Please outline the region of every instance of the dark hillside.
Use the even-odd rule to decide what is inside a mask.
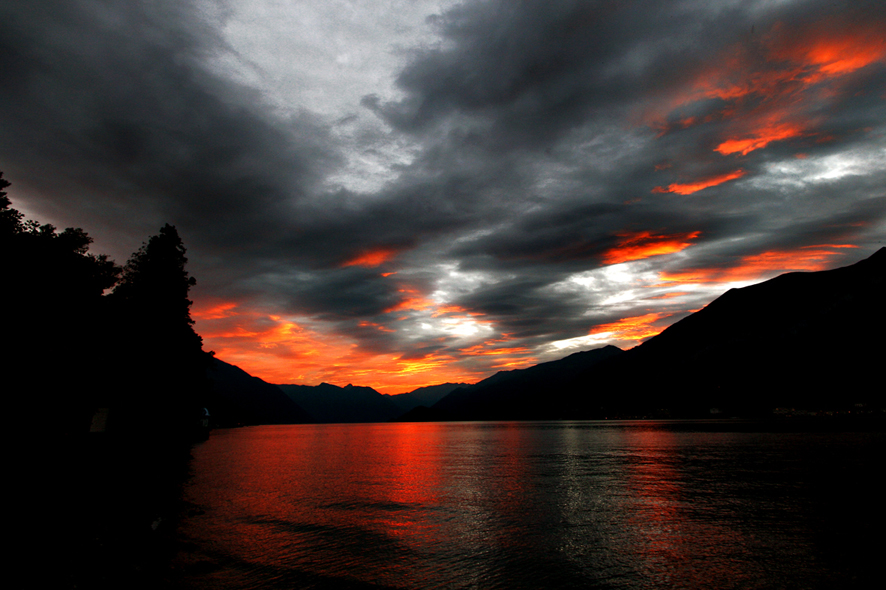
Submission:
[[[666,409],[681,415],[710,415],[712,407],[727,414],[753,415],[770,412],[773,408],[814,410],[862,408],[883,404],[882,362],[886,355],[883,335],[886,325],[883,303],[886,290],[886,249],[881,249],[871,257],[847,267],[827,271],[786,274],[753,286],[731,290],[698,312],[691,315],[597,371],[587,371],[575,382],[575,394],[601,390],[622,392],[625,396],[599,397],[599,407],[610,413],[626,412],[644,414]]]
[[[324,423],[387,422],[399,416],[403,412],[390,398],[371,388],[349,385],[341,387],[325,383],[316,386],[294,385],[277,385],[285,394],[308,412],[317,422]]]
[[[211,385],[209,405],[210,415],[214,424],[222,426],[273,424],[312,423],[313,419],[306,411],[293,401],[277,387],[249,374],[237,367],[214,358],[208,373]]]
[[[574,416],[578,400],[562,395],[564,388],[571,384],[576,376],[604,361],[622,354],[621,350],[613,346],[573,354],[559,360],[540,364],[526,369],[500,372],[474,385],[457,389],[432,406],[432,409],[458,420],[507,420],[568,419]]]

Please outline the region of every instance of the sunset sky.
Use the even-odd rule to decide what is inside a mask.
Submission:
[[[519,368],[607,344],[631,348],[727,291],[790,271],[832,268],[861,260],[883,245],[886,232],[886,2],[738,1],[393,0],[389,1],[307,0],[42,0],[0,4],[0,163],[14,207],[45,224],[81,227],[94,238],[93,252],[110,254],[120,264],[165,223],[175,224],[188,249],[196,329],[216,356],[272,383],[367,385],[389,394],[447,381],[476,381],[502,369]]]

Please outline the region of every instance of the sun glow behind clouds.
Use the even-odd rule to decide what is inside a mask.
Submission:
[[[432,300],[420,297],[422,305],[401,307],[397,312],[411,315],[394,320],[394,325],[402,323],[404,327],[395,329],[380,321],[360,320],[355,328],[389,334],[398,333],[403,339],[432,344],[440,339],[450,342],[451,346],[416,355],[397,352],[379,352],[360,344],[357,339],[343,336],[307,318],[288,318],[266,314],[244,303],[224,302],[204,302],[195,306],[192,314],[203,337],[205,348],[214,350],[219,357],[270,383],[294,383],[314,385],[325,382],[341,385],[353,383],[372,387],[383,393],[400,393],[431,384],[446,382],[475,382],[502,368],[522,368],[537,363],[537,358],[530,349],[513,343],[509,335],[496,336],[497,331],[491,322],[454,305],[437,304]]]
[[[432,383],[448,381],[457,382],[476,380],[486,374],[457,365],[454,355],[430,354],[406,359],[402,354],[380,353],[361,348],[355,340],[326,330],[306,319],[299,320],[266,314],[245,304],[229,302],[196,304],[192,314],[197,324],[198,332],[203,336],[205,349],[215,351],[217,356],[270,383],[294,383],[315,385],[324,382],[343,385],[352,383],[369,386],[386,393],[399,393]],[[366,329],[384,329],[384,326],[361,322]]]

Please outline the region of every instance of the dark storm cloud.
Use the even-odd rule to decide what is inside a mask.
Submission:
[[[388,280],[372,269],[358,268],[347,268],[306,273],[302,276],[289,281],[283,289],[295,298],[290,304],[291,309],[306,312],[322,320],[338,321],[347,319],[373,317],[396,305],[399,301]]]
[[[829,20],[836,11],[831,2],[798,2],[773,9],[756,3],[568,1],[553,2],[538,0],[519,2],[500,0],[466,3],[435,19],[445,42],[418,52],[397,79],[407,97],[395,102],[383,103],[373,96],[363,102],[397,128],[429,137],[452,133],[452,125],[470,129],[492,159],[496,151],[545,150],[582,126],[615,120],[644,126],[643,113],[715,67],[725,67],[730,51],[740,44],[749,47],[747,59],[768,60],[757,46],[765,44],[773,27]],[[710,150],[727,122],[714,120],[703,129],[685,129],[657,145],[660,157],[683,160],[708,169],[718,158]],[[874,114],[858,115],[883,107],[877,93],[852,93],[850,88],[840,106],[841,116],[877,121]],[[710,115],[723,104],[721,99],[687,103],[667,115],[667,128],[673,133],[687,117]],[[886,10],[875,2],[856,3],[843,21],[883,20]],[[876,84],[877,80],[863,80],[860,85]]]
[[[240,248],[255,249],[264,236],[282,233],[287,214],[285,202],[303,195],[336,164],[337,156],[324,128],[306,115],[284,121],[272,119],[261,112],[262,97],[254,90],[224,81],[207,69],[206,59],[225,50],[223,42],[188,2],[118,2],[87,0],[7,5],[0,21],[4,70],[1,100],[5,129],[1,140],[3,166],[23,184],[58,202],[45,208],[85,205],[105,223],[156,227],[160,219],[182,224],[200,241],[218,248],[236,242]]]
[[[553,277],[607,264],[605,255],[618,247],[627,234],[647,229],[653,235],[683,235],[695,232],[707,239],[714,240],[745,231],[759,222],[759,217],[750,215],[713,215],[687,209],[676,211],[668,208],[668,200],[660,198],[659,202],[616,205],[585,203],[524,215],[513,225],[496,233],[462,244],[453,252],[456,256],[464,256],[465,268],[510,270],[521,267],[532,268],[538,273],[548,272]]]
[[[588,322],[581,318],[588,305],[548,291],[550,276],[536,278],[516,278],[502,281],[481,289],[457,300],[458,304],[470,310],[482,313],[485,317],[495,320],[502,332],[517,340],[545,337],[559,339],[565,334],[572,336],[586,332]]]
[[[653,89],[673,83],[683,67],[692,66],[710,50],[736,38],[750,17],[738,8],[703,15],[707,21],[702,26],[696,13],[705,8],[687,3],[661,2],[569,1],[553,2],[533,0],[515,3],[503,0],[466,3],[435,20],[447,43],[419,53],[397,80],[408,95],[403,101],[387,104],[370,103],[393,124],[405,130],[421,130],[456,112],[488,118],[490,131],[504,141],[518,138],[525,143],[544,143],[597,115],[607,116],[606,111]]]
[[[452,134],[453,120],[467,136],[472,128],[487,161],[500,161],[502,152],[536,151],[539,156],[554,148],[574,146],[584,127],[592,134],[601,123],[635,114],[638,126],[644,127],[639,115],[658,97],[687,84],[738,43],[763,44],[766,31],[779,24],[806,25],[831,18],[828,3],[802,2],[769,11],[752,4],[719,7],[716,3],[633,2],[501,2],[467,3],[436,20],[446,42],[418,53],[397,80],[408,96],[395,103],[365,102],[398,128],[439,140]],[[654,187],[728,174],[740,168],[746,179],[755,176],[769,157],[796,153],[799,147],[808,154],[826,154],[829,147],[821,138],[831,136],[850,139],[864,127],[883,119],[882,92],[861,92],[861,88],[883,88],[881,67],[843,92],[815,136],[808,134],[789,147],[776,145],[771,156],[759,151],[739,160],[729,160],[714,151],[730,121],[714,119],[705,126],[675,126],[653,141],[632,152],[629,167],[586,178],[595,193],[584,198],[608,203],[586,205],[587,213],[567,195],[539,214],[529,215],[500,231],[461,248],[457,253],[476,254],[482,249],[498,262],[518,258],[541,260],[589,258],[606,247],[613,231],[629,227],[667,229],[695,224],[712,238],[725,236],[700,225],[729,226],[737,236],[758,222],[758,216],[745,213],[738,223],[728,205],[721,202],[723,222],[712,219],[709,203],[659,198],[660,206],[627,208],[612,203],[633,198],[651,199],[649,193]],[[674,119],[711,114],[724,107],[722,99],[694,102],[669,116]],[[882,18],[884,8],[864,2],[842,20]],[[534,198],[531,189],[524,188],[513,200]],[[821,115],[811,106],[808,117]],[[660,172],[654,169],[659,162],[667,165]]]

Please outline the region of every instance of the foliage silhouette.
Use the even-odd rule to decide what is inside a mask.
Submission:
[[[0,172],[0,274],[4,287],[0,292],[0,309],[4,310],[4,342],[7,352],[2,357],[8,401],[24,429],[39,421],[52,436],[74,436],[88,432],[96,408],[109,408],[108,430],[131,440],[145,439],[146,444],[176,444],[192,436],[205,400],[207,356],[202,350],[202,340],[193,329],[188,292],[196,281],[187,275],[185,248],[175,228],[168,224],[139,249],[122,269],[106,256],[88,252],[92,239],[81,228],[67,228],[59,233],[54,226],[30,220],[13,207],[5,191],[10,185]]]
[[[186,271],[186,250],[175,227],[167,224],[132,256],[125,266],[120,280],[109,297],[115,320],[113,340],[119,343],[115,365],[121,370],[119,382],[126,383],[126,394],[116,400],[121,414],[119,425],[125,432],[140,437],[148,436],[166,441],[191,438],[198,423],[207,390],[206,374],[209,358],[202,352],[202,339],[194,330],[190,310],[189,289],[197,283]]]
[[[116,282],[121,269],[104,255],[97,256],[88,252],[92,239],[80,228],[68,228],[60,233],[50,224],[41,225],[29,220],[12,207],[4,189],[10,185],[0,174],[0,273],[4,287],[0,292],[0,305],[4,311],[5,353],[3,359],[9,395],[7,399],[26,426],[39,417],[40,422],[52,432],[68,434],[87,429],[95,400],[97,376],[102,372],[96,365],[94,354],[103,347],[102,320],[105,305],[101,295]]]
[[[178,507],[180,482],[186,477],[189,448],[200,428],[211,355],[202,352],[202,340],[193,329],[188,294],[195,281],[187,274],[185,248],[174,226],[167,225],[145,243],[122,269],[106,256],[89,253],[92,239],[80,228],[57,229],[28,219],[12,206],[4,190],[11,185],[0,175],[0,308],[3,314],[3,350],[0,359],[5,407],[17,445],[9,471],[13,489],[12,536],[18,540],[15,559],[30,574],[44,571],[47,554],[59,562],[52,569],[61,579],[39,583],[40,587],[118,587],[109,580],[141,580],[154,559],[163,559],[162,536],[156,535],[159,523],[171,521]],[[103,434],[90,434],[96,416],[107,417]],[[164,587],[163,582],[145,582],[144,587]]]

